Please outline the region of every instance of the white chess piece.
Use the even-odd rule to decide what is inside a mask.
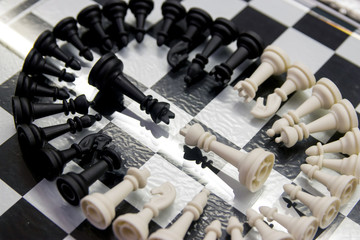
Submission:
[[[260,234],[263,240],[294,240],[294,238],[291,234],[273,229],[268,226],[263,220],[264,216],[258,213],[252,209],[247,209],[246,213],[247,219],[248,217],[248,222],[251,227],[256,227]]]
[[[290,66],[287,72],[286,80],[280,88],[276,88],[273,93],[267,96],[266,107],[264,104],[264,99],[261,97],[258,98],[256,104],[251,111],[252,115],[257,118],[266,118],[274,114],[279,108],[282,102],[286,101],[288,99],[288,95],[296,91],[304,90],[310,88],[314,86],[316,81],[315,77],[307,66],[301,63],[297,62]]]
[[[326,78],[321,78],[315,85],[312,90],[312,96],[305,101],[295,110],[291,110],[287,113],[283,115],[281,119],[275,121],[271,128],[266,132],[269,137],[272,137],[280,133],[283,127],[289,126],[293,126],[298,123],[299,123],[301,118],[320,108],[328,109],[332,107],[332,105],[338,102],[342,99],[341,93],[337,86],[330,80]]]
[[[231,235],[231,240],[243,240],[242,234],[243,230],[243,224],[239,222],[239,221],[235,216],[231,216],[229,219],[227,229],[226,228],[227,233]]]
[[[342,204],[347,203],[353,194],[356,189],[357,185],[357,180],[354,176],[346,175],[337,175],[339,176],[327,174],[319,170],[319,166],[313,166],[309,164],[301,164],[301,170],[311,179],[315,179],[325,185],[329,191],[331,195],[339,198]]]
[[[331,197],[327,196],[321,197],[317,196],[313,196],[307,193],[303,192],[300,186],[296,186],[291,184],[285,184],[283,187],[285,192],[289,195],[291,200],[297,199],[300,201],[310,209],[314,217],[316,217],[319,221],[319,226],[324,229],[330,225],[337,215],[339,211],[340,205],[340,199],[336,197]]]
[[[184,209],[181,217],[167,229],[160,229],[150,235],[149,240],[182,240],[186,233],[192,222],[199,219],[207,202],[210,191],[204,188],[200,193],[196,195],[192,201],[190,201]]]
[[[259,208],[260,213],[266,217],[269,222],[275,220],[287,229],[289,233],[293,235],[296,240],[312,240],[317,232],[318,226],[318,219],[312,216],[308,217],[307,216],[297,217],[288,216],[288,215],[279,214],[277,208],[272,208],[265,206]]]
[[[263,53],[260,58],[262,62],[252,75],[244,80],[237,83],[233,88],[238,91],[239,96],[244,97],[246,102],[250,102],[254,98],[259,86],[272,75],[279,75],[287,71],[291,63],[289,58],[286,52],[280,48],[272,45],[270,45],[265,48]]]
[[[257,148],[248,153],[244,153],[226,145],[216,141],[216,137],[208,132],[205,132],[201,125],[197,123],[191,126],[187,125],[179,131],[181,135],[185,136],[185,144],[192,146],[196,146],[206,152],[212,151],[234,166],[238,168],[239,174],[239,181],[244,185],[252,192],[259,190],[270,174],[274,163],[274,154],[266,151],[261,148]]]
[[[81,207],[82,211],[90,223],[94,226],[100,229],[106,229],[111,223],[115,216],[115,207],[120,204],[127,195],[136,190],[140,188],[144,188],[147,182],[147,178],[150,176],[150,172],[145,168],[141,170],[134,168],[129,168],[126,175],[124,176],[124,180],[108,191],[103,194],[99,193],[95,193],[85,196],[81,201]]]
[[[339,132],[344,133],[354,128],[358,127],[358,119],[357,114],[353,106],[348,99],[342,99],[337,103],[332,106],[330,112],[324,116],[308,124],[301,123],[292,127],[287,126],[282,128],[280,137],[278,137],[274,140],[278,143],[283,142],[286,147],[291,147],[295,145],[297,141],[300,141],[309,137],[311,133],[321,132],[334,129]]]
[[[154,195],[151,199],[150,202],[146,203],[141,211],[137,213],[131,213],[125,214],[120,216],[115,219],[112,225],[113,231],[115,235],[118,239],[141,240],[147,239],[149,232],[148,225],[152,218],[158,216],[160,211],[170,206],[174,201],[176,197],[176,191],[174,186],[170,182],[166,182],[161,185],[151,190],[151,194]]]
[[[206,234],[203,240],[215,240],[221,237],[222,233],[221,230],[221,222],[218,220],[213,220],[210,225],[205,228],[205,232]]]

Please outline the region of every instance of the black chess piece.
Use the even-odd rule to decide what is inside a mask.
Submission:
[[[183,63],[187,60],[188,54],[190,50],[190,46],[195,39],[203,32],[207,30],[211,25],[213,21],[210,15],[205,11],[201,9],[197,8],[191,8],[186,15],[187,27],[186,33],[183,35],[181,40],[172,47],[170,49],[167,56],[167,60],[171,67],[176,67]]]
[[[55,37],[61,40],[66,41],[70,43],[76,47],[79,51],[79,55],[90,61],[94,60],[93,59],[93,55],[90,49],[83,44],[78,33],[77,21],[72,17],[68,17],[63,19],[59,22],[56,25],[53,29],[53,33]]]
[[[109,51],[112,49],[113,45],[112,41],[110,39],[109,35],[106,34],[102,26],[102,16],[101,11],[99,6],[95,4],[96,5],[91,5],[81,10],[77,17],[79,24],[89,29],[97,34],[100,38],[102,42],[102,47],[105,51]]]
[[[205,66],[208,62],[208,58],[222,45],[227,45],[234,41],[237,37],[239,33],[235,24],[231,21],[224,18],[217,18],[214,22],[211,28],[211,33],[212,37],[205,47],[201,53],[196,54],[196,57],[193,59],[191,64],[188,69],[187,74],[184,79],[187,84],[191,84],[199,80],[204,74],[204,70]]]
[[[102,11],[103,15],[111,21],[116,28],[117,32],[118,40],[122,45],[123,46],[127,46],[128,42],[128,33],[125,28],[124,18],[125,18],[127,12],[128,6],[126,2],[122,0],[107,0],[103,6]]]
[[[153,0],[130,0],[129,3],[129,7],[131,11],[134,15],[136,19],[136,25],[135,32],[136,30],[136,35],[135,37],[138,43],[142,42],[144,37],[145,31],[144,26],[145,28],[145,22],[147,17],[153,9],[154,5],[154,4]]]
[[[162,8],[163,22],[163,23],[160,30],[157,34],[157,44],[158,46],[162,46],[168,38],[168,34],[169,30],[173,24],[185,17],[186,13],[186,10],[182,4],[177,0],[166,0],[162,5],[161,10]]]
[[[144,111],[151,116],[152,120],[156,123],[162,121],[168,125],[170,119],[175,117],[174,113],[169,110],[170,105],[168,103],[160,102],[156,99],[155,99],[150,95],[146,96],[126,78],[123,74],[123,64],[121,60],[116,57],[113,53],[107,53],[95,64],[90,73],[88,81],[90,85],[94,86],[103,92],[108,93],[108,95],[117,95],[120,93],[124,94],[140,104],[140,109]]]
[[[24,72],[20,72],[17,82],[15,92],[15,96],[24,97],[30,99],[34,97],[51,97],[55,100],[57,99],[64,100],[69,98],[70,96],[66,90],[62,88],[48,86],[40,82],[44,79],[41,79],[42,75],[39,75],[32,77],[27,76]]]
[[[72,172],[70,172],[59,177],[56,182],[58,190],[65,200],[72,205],[77,206],[83,197],[89,194],[89,187],[107,171],[111,171],[119,169],[121,166],[122,159],[120,154],[114,150],[110,148],[106,148],[101,154],[98,161],[93,165],[79,174]]]
[[[60,70],[55,66],[45,60],[41,54],[37,50],[33,48],[29,53],[25,59],[24,62],[23,66],[22,71],[28,74],[34,75],[39,74],[47,74],[49,75],[58,77],[59,81],[63,80],[67,82],[71,82],[75,81],[75,79],[74,75],[67,73],[65,69]]]
[[[92,103],[88,101],[84,95],[79,95],[75,100],[69,99],[68,101],[64,100],[62,104],[50,103],[32,103],[29,99],[21,97],[16,96],[12,97],[12,106],[15,124],[15,125],[20,124],[26,123],[30,123],[36,119],[55,114],[63,112],[67,116],[70,112],[73,114],[78,113],[83,114],[87,114],[88,110]]]
[[[211,70],[209,74],[214,76],[216,80],[221,82],[224,84],[230,81],[234,69],[247,59],[253,59],[259,57],[262,53],[265,45],[261,37],[256,33],[251,31],[247,31],[240,34],[238,38],[237,43],[238,48],[229,58],[226,62],[216,66]]]

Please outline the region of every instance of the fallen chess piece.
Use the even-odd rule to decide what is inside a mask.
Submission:
[[[130,0],[129,3],[129,7],[131,11],[134,15],[136,19],[136,26],[135,31],[136,33],[135,38],[138,43],[140,43],[143,41],[145,32],[145,22],[147,17],[151,12],[153,10],[154,4],[153,0]]]
[[[203,240],[215,240],[221,237],[222,234],[221,229],[221,222],[218,220],[213,220],[205,229],[205,236]]]
[[[227,228],[226,229],[227,233],[231,236],[231,240],[243,240],[242,234],[243,230],[243,224],[239,222],[239,221],[236,216],[231,216],[229,219]]]

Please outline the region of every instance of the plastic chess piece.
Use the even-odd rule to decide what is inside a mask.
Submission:
[[[186,16],[187,28],[186,33],[182,37],[182,39],[173,46],[170,49],[167,56],[167,60],[170,66],[174,68],[177,67],[186,61],[190,50],[191,45],[195,39],[209,28],[213,22],[211,16],[205,11],[201,9],[197,8],[191,8],[188,12]]]
[[[36,49],[32,49],[26,57],[23,66],[22,71],[28,74],[34,75],[41,74],[47,74],[53,76],[58,77],[59,81],[63,80],[67,82],[71,82],[75,81],[75,79],[74,75],[67,73],[65,69],[60,70],[57,67],[50,63],[46,61],[43,57]]]
[[[293,126],[300,122],[300,118],[301,118],[320,108],[329,109],[336,103],[340,101],[342,98],[341,92],[334,83],[330,80],[326,78],[321,78],[315,85],[312,90],[312,96],[304,102],[295,110],[291,110],[287,113],[283,115],[281,119],[275,121],[271,128],[266,132],[268,136],[272,137],[276,134],[280,133],[283,127],[289,126]]]
[[[291,147],[295,145],[297,141],[300,141],[309,137],[311,133],[321,132],[329,130],[336,130],[339,132],[344,133],[354,128],[358,127],[358,119],[356,111],[350,101],[346,99],[342,99],[337,103],[332,106],[329,113],[322,117],[318,119],[307,124],[301,123],[292,127],[289,126],[283,127],[280,137],[278,137],[274,140],[278,143],[283,142],[286,147]]]
[[[243,240],[242,234],[243,230],[243,224],[239,222],[239,221],[235,216],[231,216],[229,219],[227,228],[226,229],[227,233],[231,236],[231,240]]]
[[[265,43],[264,43],[262,38],[256,33],[251,31],[247,31],[239,34],[237,41],[237,49],[225,62],[215,66],[210,72],[209,74],[215,77],[215,80],[223,83],[224,84],[230,81],[234,69],[237,67],[247,59],[254,59],[260,56],[263,52]]]
[[[167,124],[169,123],[169,119],[171,119],[175,117],[174,113],[169,110],[170,104],[158,101],[157,99],[153,99],[151,95],[146,96],[126,78],[123,74],[123,64],[121,60],[116,57],[113,53],[107,53],[95,64],[91,71],[89,75],[89,84],[96,87],[101,91],[109,93],[106,95],[119,95],[120,93],[124,94],[140,104],[140,109],[144,111],[151,116],[152,120],[156,123],[162,121]]]
[[[264,99],[261,97],[258,98],[256,104],[251,111],[251,114],[257,118],[266,118],[274,114],[279,108],[282,102],[286,101],[291,93],[298,91],[304,90],[310,88],[314,86],[316,81],[315,76],[311,72],[309,68],[301,63],[297,62],[290,66],[287,72],[286,80],[280,88],[276,88],[273,93],[267,96],[266,105],[264,105]]]
[[[161,7],[163,17],[163,22],[160,30],[157,34],[157,44],[158,46],[162,46],[168,38],[168,33],[173,24],[177,22],[181,19],[185,17],[186,13],[186,9],[184,7],[179,1],[175,0],[167,0],[165,1],[164,1]]]
[[[39,75],[32,77],[27,76],[25,72],[20,72],[17,82],[15,92],[15,96],[22,97],[24,97],[30,99],[34,97],[52,97],[54,101],[57,99],[64,100],[69,98],[70,96],[68,92],[65,89],[56,87],[48,86],[44,84],[40,83],[41,79],[42,75]]]
[[[217,141],[215,136],[210,134],[209,132],[205,132],[200,124],[197,123],[191,126],[187,125],[179,131],[181,135],[185,136],[185,143],[190,146],[196,146],[206,152],[212,151],[237,168],[239,172],[239,182],[244,185],[252,192],[254,192],[260,189],[270,174],[274,163],[274,154],[266,151],[261,148],[256,148],[249,153],[245,153],[228,146]]]
[[[136,168],[130,167],[127,172],[127,175],[124,176],[124,180],[108,191],[103,194],[99,193],[95,193],[85,196],[80,202],[81,208],[88,221],[94,226],[99,229],[106,229],[111,223],[115,216],[115,210],[116,206],[120,204],[125,198],[128,195],[132,192],[140,188],[144,188],[147,183],[147,179],[150,175],[150,172],[145,168],[141,170]]]
[[[213,220],[205,229],[205,236],[203,240],[215,240],[220,238],[222,234],[221,229],[221,222],[218,220]]]
[[[56,24],[56,25],[53,29],[53,33],[55,37],[61,40],[66,41],[70,43],[76,48],[79,50],[79,56],[82,56],[89,61],[93,61],[93,55],[90,49],[83,44],[78,33],[77,21],[72,17],[67,17],[62,20]]]
[[[293,235],[296,240],[312,240],[317,232],[318,226],[318,219],[312,216],[308,217],[307,216],[297,217],[288,216],[288,215],[279,214],[277,208],[272,208],[265,206],[259,208],[260,213],[266,217],[268,221],[276,221],[286,228],[289,233]]]
[[[310,209],[314,217],[316,217],[319,221],[319,226],[324,229],[330,225],[338,214],[340,206],[340,199],[336,197],[331,197],[327,196],[321,197],[317,196],[313,196],[307,193],[303,192],[300,186],[296,186],[291,184],[285,184],[283,187],[285,192],[289,195],[291,200],[297,199],[300,201]]]
[[[291,234],[273,229],[268,226],[263,220],[264,216],[258,213],[252,209],[247,209],[246,214],[248,221],[249,225],[252,227],[256,227],[256,228],[259,232],[263,240],[294,240],[294,238]]]
[[[73,57],[75,56],[67,56],[65,52],[57,45],[56,40],[52,32],[48,30],[44,30],[46,31],[42,32],[37,39],[34,44],[34,48],[40,52],[43,56],[51,56],[63,62],[64,62],[66,67],[69,67],[75,70],[80,70],[81,66],[79,62]]]
[[[185,237],[186,233],[192,222],[199,219],[207,202],[208,198],[210,194],[210,191],[204,188],[201,192],[194,197],[192,201],[187,204],[184,209],[181,216],[178,218],[176,222],[172,224],[169,228],[165,229],[160,229],[150,235],[148,239],[151,240],[181,240]]]
[[[136,29],[135,27],[136,34],[135,39],[136,37],[137,42],[140,43],[143,41],[145,32],[145,22],[147,17],[151,12],[153,10],[154,4],[153,0],[130,0],[129,3],[129,7],[131,11],[134,15],[136,19]]]
[[[110,39],[109,35],[106,34],[103,28],[101,23],[102,21],[102,16],[101,11],[99,6],[95,4],[96,5],[91,5],[85,8],[80,11],[77,17],[77,22],[78,20],[79,24],[89,29],[97,34],[101,40],[102,44],[102,48],[106,51],[110,51],[112,49],[113,45],[112,41]]]
[[[285,51],[280,48],[273,45],[268,45],[264,50],[260,58],[262,63],[259,66],[251,76],[242,81],[239,81],[233,88],[238,91],[239,96],[245,98],[245,102],[250,102],[254,98],[259,86],[272,75],[279,75],[287,71],[291,63],[289,57]]]
[[[127,46],[128,42],[128,33],[125,28],[125,24],[124,19],[126,15],[128,7],[127,3],[125,1],[121,0],[107,0],[103,6],[102,11],[103,15],[111,21],[116,28],[117,39],[122,45],[123,46]]]
[[[143,240],[147,239],[149,234],[149,230],[148,226],[152,218],[157,217],[160,211],[164,209],[169,207],[174,201],[176,197],[176,189],[170,182],[166,182],[150,191],[153,196],[148,203],[146,203],[141,211],[137,213],[130,213],[122,215],[116,218],[112,224],[112,228],[115,235],[118,239],[134,239]]]

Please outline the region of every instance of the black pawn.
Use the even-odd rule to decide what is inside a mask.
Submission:
[[[64,100],[69,98],[70,96],[66,90],[61,88],[48,86],[45,85],[40,83],[42,75],[39,75],[32,77],[27,76],[24,72],[20,72],[17,82],[17,83],[15,91],[15,96],[24,97],[31,99],[31,98],[36,97],[51,97],[55,100],[57,99]]]
[[[135,32],[136,30],[136,35],[135,37],[138,43],[142,42],[144,37],[145,31],[144,26],[145,28],[145,22],[147,17],[153,9],[154,5],[154,4],[153,0],[130,0],[129,3],[129,7],[131,11],[134,15],[136,19],[136,25]]]
[[[121,0],[107,0],[103,6],[102,11],[104,16],[110,20],[115,25],[117,32],[118,40],[122,45],[123,46],[127,46],[128,42],[128,33],[125,28],[124,19],[126,15],[128,7],[126,2]]]
[[[63,80],[67,82],[71,82],[75,81],[75,79],[74,75],[67,73],[65,69],[60,70],[55,66],[46,61],[43,57],[40,52],[33,48],[29,53],[25,59],[24,62],[23,66],[22,71],[28,74],[36,75],[37,74],[47,74],[49,75],[58,77],[59,81]]]
[[[98,5],[91,5],[81,10],[77,17],[79,24],[87,28],[88,28],[97,34],[100,38],[102,42],[102,47],[105,51],[109,51],[112,49],[113,45],[111,40],[110,39],[109,35],[106,34],[102,26],[102,16],[100,8]]]
[[[227,83],[231,78],[234,69],[247,59],[253,59],[258,57],[262,54],[264,47],[264,43],[262,39],[259,35],[252,31],[248,31],[240,34],[238,38],[237,43],[238,48],[230,57],[226,62],[216,66],[210,71],[210,75],[213,75],[217,81],[219,81],[223,83]]]
[[[174,23],[185,17],[186,13],[186,10],[182,4],[177,0],[168,0],[163,3],[161,8],[163,17],[164,17],[162,26],[160,30],[157,35],[157,45],[161,47],[168,38],[168,34],[169,30]]]
[[[72,205],[77,206],[82,198],[89,194],[89,187],[97,180],[107,171],[111,171],[119,169],[121,166],[122,159],[120,154],[114,150],[109,148],[106,148],[101,155],[100,159],[93,165],[89,168],[78,174],[73,172],[68,173],[59,177],[56,182],[58,190],[65,200]]]
[[[12,105],[15,125],[20,124],[26,123],[30,123],[36,119],[55,114],[63,112],[67,116],[70,112],[73,114],[77,113],[84,114],[88,114],[88,109],[92,103],[86,99],[85,95],[79,95],[75,100],[69,99],[68,101],[64,100],[62,104],[50,103],[32,103],[29,99],[22,97],[18,97],[16,96],[12,97]]]
[[[91,71],[89,75],[89,84],[97,88],[104,93],[107,93],[108,96],[113,95],[117,95],[116,96],[120,93],[124,94],[140,104],[140,109],[146,111],[146,113],[151,115],[152,120],[156,123],[162,121],[168,125],[170,119],[175,117],[174,113],[169,110],[170,105],[168,103],[160,102],[156,99],[155,99],[150,95],[146,96],[126,78],[123,74],[123,65],[122,61],[117,58],[113,53],[108,53],[103,56],[100,59],[94,66]]]
[[[94,60],[93,59],[93,55],[88,47],[85,46],[80,39],[80,37],[78,33],[77,21],[72,17],[67,17],[62,20],[56,24],[56,25],[53,29],[53,33],[55,37],[61,40],[66,41],[72,44],[80,51],[79,55],[90,61]]]
[[[187,74],[184,79],[187,84],[193,83],[199,80],[204,74],[204,70],[205,66],[208,62],[208,58],[222,45],[228,45],[236,39],[238,35],[238,31],[236,25],[232,21],[222,18],[217,18],[214,22],[211,28],[211,33],[212,37],[205,47],[202,52],[196,55],[188,69]]]

